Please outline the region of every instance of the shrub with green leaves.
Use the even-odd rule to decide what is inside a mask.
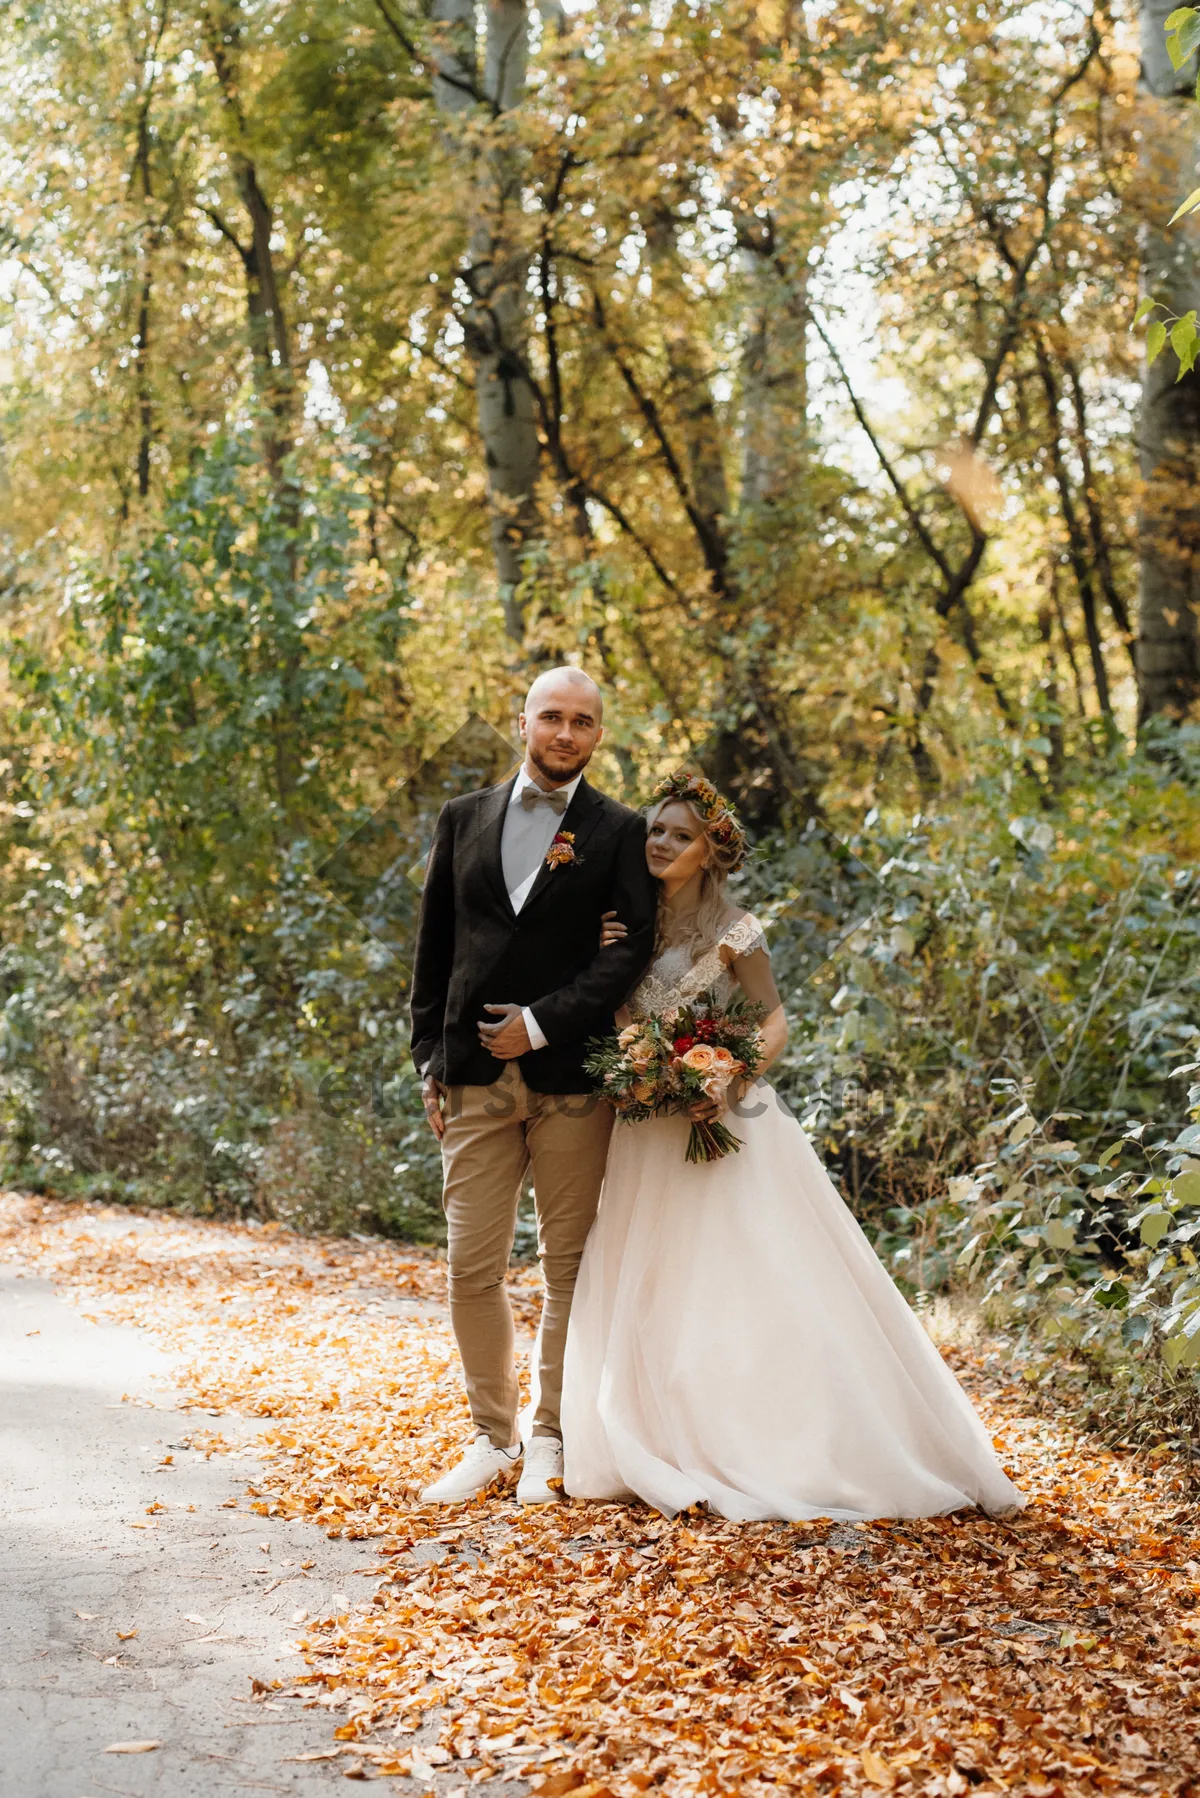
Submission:
[[[109,569],[79,569],[60,641],[18,649],[12,664],[22,708],[13,720],[17,739],[49,747],[13,758],[3,870],[7,934],[0,955],[0,1094],[8,1177],[204,1211],[264,1209],[263,1184],[277,1195],[283,1146],[305,1202],[292,1210],[332,1227],[438,1232],[436,1169],[410,1114],[404,969],[314,880],[314,866],[371,809],[362,771],[387,758],[388,713],[367,693],[391,690],[387,674],[407,627],[407,597],[362,556],[365,503],[352,462],[313,459],[281,500],[246,436],[218,438],[172,492],[159,527]],[[349,1111],[328,1095],[350,1083],[370,1096]]]
[[[825,907],[825,935],[836,944],[848,901],[839,906],[832,854],[815,863],[810,833],[756,857],[741,880],[741,897],[771,924],[772,957],[792,1025],[792,1042],[773,1076],[841,1172],[848,1196],[884,1240],[915,1241],[921,1283],[934,1285],[949,1272],[934,1223],[948,1177],[969,1172],[978,1158],[977,1143],[1013,1082],[1039,1117],[1066,1108],[1081,1114],[1081,1141],[1100,1146],[1126,1124],[1169,1115],[1177,1094],[1171,1072],[1200,1042],[1200,834],[1187,744],[1169,764],[1144,750],[1083,770],[1071,795],[1055,810],[1023,811],[1000,781],[982,780],[951,809],[891,828],[875,815],[841,849],[878,875],[879,887],[850,894],[863,921],[826,961],[814,949],[823,909],[811,895],[814,879],[835,902]]]

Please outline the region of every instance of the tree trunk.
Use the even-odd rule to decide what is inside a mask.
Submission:
[[[528,0],[488,0],[482,82],[477,75],[474,0],[435,0],[431,16],[445,27],[434,83],[435,101],[447,122],[472,109],[486,108],[493,115],[489,139],[475,154],[468,187],[467,264],[462,273],[471,297],[463,324],[466,346],[474,364],[479,422],[489,489],[492,545],[507,635],[519,644],[524,639],[524,610],[519,594],[525,554],[540,534],[536,487],[541,466],[533,388],[528,377],[528,326],[526,292],[531,253],[523,229],[521,159],[507,131],[503,117],[520,103],[525,89],[529,23]]]
[[[137,424],[136,477],[139,500],[149,496],[151,477],[151,453],[155,430],[154,401],[150,357],[154,259],[161,241],[162,225],[153,217],[154,191],[151,156],[152,148],[151,117],[159,52],[167,23],[167,8],[160,12],[152,45],[140,54],[135,46],[133,53],[139,88],[139,104],[137,112],[135,165],[143,212],[143,223],[139,245],[141,275],[134,341],[134,371]]]
[[[242,27],[237,13],[227,2],[222,9],[206,13],[207,39],[228,130],[228,161],[250,231],[247,242],[217,212],[209,209],[210,217],[237,251],[244,270],[249,348],[255,389],[260,403],[263,456],[275,501],[287,534],[287,604],[279,619],[279,636],[270,653],[277,654],[282,700],[272,719],[276,792],[289,832],[299,828],[296,804],[301,770],[300,748],[302,703],[298,688],[301,657],[300,634],[295,622],[298,592],[297,542],[301,493],[286,464],[295,446],[298,417],[298,397],[290,336],[272,242],[276,218],[254,162],[240,89],[238,59]]]
[[[714,539],[724,535],[730,505],[720,426],[714,401],[707,357],[689,327],[691,300],[681,267],[675,217],[666,206],[647,225],[648,252],[670,381],[669,398],[680,424],[681,437],[686,450],[688,478],[694,505]]]
[[[1106,603],[1121,633],[1124,649],[1130,660],[1136,677],[1136,655],[1135,636],[1128,608],[1116,580],[1108,538],[1108,533],[1091,456],[1089,419],[1083,382],[1077,361],[1067,348],[1060,346],[1058,358],[1068,378],[1074,421],[1073,439],[1082,474],[1081,490],[1088,521],[1094,563]],[[1070,339],[1060,311],[1060,322],[1063,328],[1063,346]]]
[[[297,396],[290,339],[272,246],[275,215],[259,180],[258,170],[247,149],[247,124],[240,99],[236,61],[241,29],[237,16],[227,12],[207,16],[209,48],[226,116],[231,126],[227,155],[251,234],[247,243],[216,213],[208,214],[239,253],[245,275],[249,348],[256,391],[263,409],[265,459],[280,502],[294,506],[296,497],[284,479],[283,464],[294,445]]]
[[[149,250],[143,248],[144,266],[140,290],[135,337],[135,381],[138,427],[136,462],[137,491],[140,499],[145,500],[150,492],[151,454],[154,432],[154,418],[149,359],[150,349],[150,314],[152,291]]]
[[[1050,356],[1042,337],[1035,337],[1036,352],[1045,395],[1049,438],[1048,452],[1054,480],[1059,494],[1060,510],[1067,536],[1068,554],[1082,611],[1098,706],[1102,717],[1111,721],[1112,710],[1107,670],[1104,658],[1092,566],[1088,554],[1086,539],[1069,476],[1064,448],[1059,389]]]
[[[778,256],[773,218],[752,238],[743,237],[742,257],[749,290],[749,306],[742,351],[741,378],[743,413],[742,477],[741,506],[744,511],[757,509],[788,494],[802,471],[807,437],[807,265],[801,257],[793,269]]]
[[[1137,645],[1140,723],[1155,715],[1183,718],[1200,695],[1200,655],[1196,607],[1200,597],[1200,506],[1196,498],[1200,469],[1200,376],[1193,371],[1177,382],[1178,365],[1169,349],[1144,371],[1138,453],[1145,487],[1140,522],[1140,602]],[[1144,210],[1141,247],[1142,290],[1179,316],[1200,305],[1200,223],[1191,217],[1168,229],[1167,222],[1176,206],[1196,184],[1200,118],[1193,95],[1196,76],[1194,63],[1175,73],[1164,45],[1164,23],[1174,0],[1142,0],[1141,146],[1139,194]]]
[[[1045,653],[1045,665],[1044,690],[1048,708],[1046,734],[1050,747],[1047,760],[1050,783],[1055,792],[1060,792],[1064,786],[1066,761],[1065,739],[1059,702],[1058,680],[1054,651],[1054,612],[1050,603],[1043,602],[1038,611],[1038,626]]]

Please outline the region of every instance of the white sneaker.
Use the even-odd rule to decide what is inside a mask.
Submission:
[[[423,1490],[419,1501],[424,1504],[463,1502],[483,1492],[498,1480],[509,1485],[515,1476],[522,1452],[520,1441],[507,1449],[496,1448],[485,1434],[480,1433],[470,1442],[457,1465],[440,1479]]]
[[[518,1502],[525,1505],[544,1504],[560,1501],[563,1496],[562,1483],[564,1463],[562,1441],[553,1436],[535,1436],[526,1443],[523,1468],[516,1494]]]

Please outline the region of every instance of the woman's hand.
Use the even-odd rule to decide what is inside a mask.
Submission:
[[[688,1115],[695,1122],[713,1122],[740,1104],[753,1082],[743,1076],[730,1081],[720,1099],[705,1098],[689,1107]]]
[[[601,915],[600,948],[606,947],[618,942],[628,935],[627,927],[619,921],[616,911],[612,910]]]

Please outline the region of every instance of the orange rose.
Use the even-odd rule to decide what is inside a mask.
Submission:
[[[730,1051],[723,1047],[717,1046],[712,1049],[713,1061],[715,1067],[731,1071],[735,1064],[735,1060]]]
[[[700,1043],[695,1045],[683,1055],[682,1060],[683,1065],[697,1072],[706,1073],[713,1067],[717,1051],[707,1045]]]
[[[638,1080],[633,1085],[632,1089],[633,1098],[642,1103],[652,1103],[655,1097],[655,1087],[653,1082],[648,1080]]]

